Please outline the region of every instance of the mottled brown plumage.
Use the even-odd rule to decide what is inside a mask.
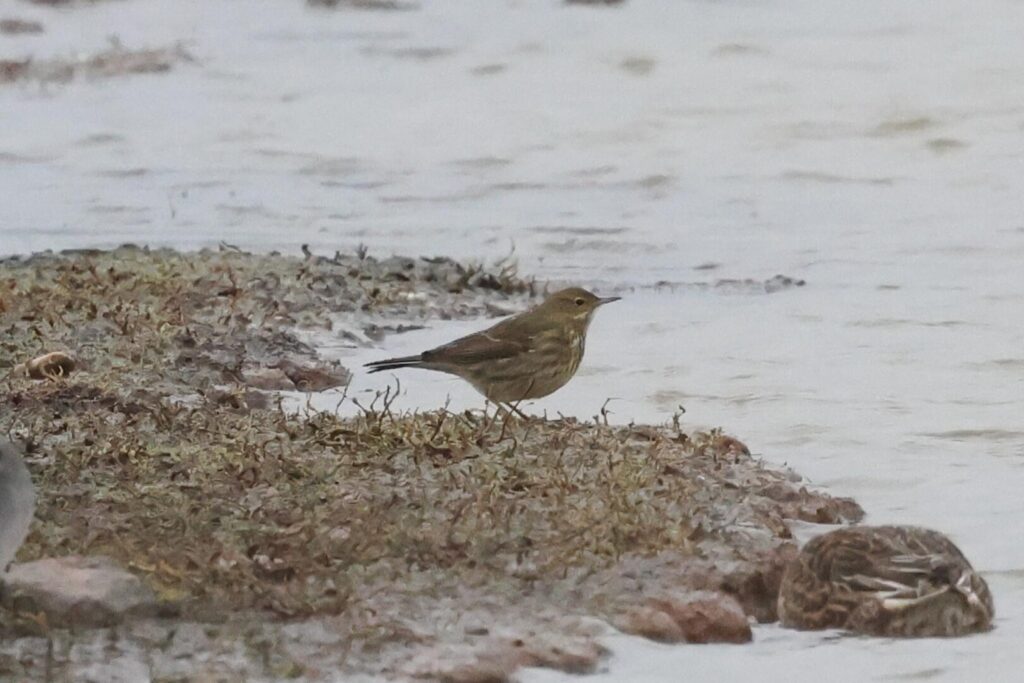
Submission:
[[[400,368],[420,368],[453,374],[466,380],[491,401],[501,404],[512,404],[549,395],[567,383],[575,373],[583,357],[587,329],[597,308],[620,297],[601,298],[581,288],[568,288],[552,294],[541,304],[525,312],[506,319],[489,328],[416,355],[374,362],[366,365],[371,373]]]
[[[783,578],[778,605],[780,620],[784,626],[802,629],[840,628],[871,635],[905,637],[957,636],[990,629],[994,611],[992,597],[987,585],[953,543],[940,532],[909,526],[858,526],[829,532],[808,542],[787,568]]]

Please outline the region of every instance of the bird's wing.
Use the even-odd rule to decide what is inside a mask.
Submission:
[[[919,531],[915,534],[904,534],[893,528],[892,533],[881,533],[874,537],[847,538],[832,549],[831,566],[831,578],[855,591],[882,594],[898,595],[905,592],[916,593],[928,584],[945,582],[947,576],[959,574],[958,568],[966,563],[958,549],[944,537]]]
[[[461,364],[509,358],[525,353],[529,350],[529,338],[515,341],[495,335],[491,329],[469,335],[423,353],[423,360],[427,362],[452,362]]]

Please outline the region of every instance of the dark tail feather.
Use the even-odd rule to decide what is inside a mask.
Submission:
[[[388,359],[364,364],[370,374],[382,371],[410,367],[416,367],[423,361],[422,354],[418,355]]]

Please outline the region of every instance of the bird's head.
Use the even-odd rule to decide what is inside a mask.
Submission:
[[[561,290],[552,294],[541,304],[540,308],[553,315],[571,322],[586,326],[597,309],[602,305],[619,300],[621,297],[599,297],[583,288],[574,287]]]

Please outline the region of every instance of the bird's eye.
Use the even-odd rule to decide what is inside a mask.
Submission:
[[[586,301],[582,298],[576,298],[574,303],[578,306],[583,306],[585,302]]]

